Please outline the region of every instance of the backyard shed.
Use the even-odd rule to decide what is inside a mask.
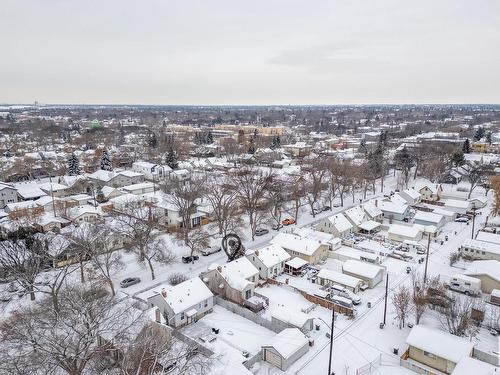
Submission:
[[[297,328],[287,328],[282,331],[272,338],[268,344],[262,346],[262,359],[283,371],[285,371],[297,360],[309,351],[309,341],[305,335]]]

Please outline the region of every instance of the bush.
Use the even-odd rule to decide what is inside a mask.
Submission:
[[[456,262],[460,260],[461,257],[459,252],[454,252],[450,254],[449,258],[449,262],[450,266],[453,266]]]
[[[168,283],[173,286],[177,285],[187,280],[188,280],[188,278],[185,274],[179,273],[174,273],[168,277]]]

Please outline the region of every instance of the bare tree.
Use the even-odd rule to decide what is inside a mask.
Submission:
[[[172,273],[168,278],[168,283],[173,286],[177,285],[189,279],[184,273]]]
[[[185,182],[181,181],[171,180],[165,181],[163,185],[164,191],[169,193],[166,199],[171,204],[175,206],[179,213],[181,220],[181,226],[180,231],[183,237],[185,243],[187,246],[188,234],[192,227],[191,217],[196,209],[196,202],[200,200],[204,195],[206,182],[204,178],[198,177],[192,177],[189,181]]]
[[[429,283],[425,283],[422,276],[416,272],[412,272],[411,279],[412,277],[412,302],[415,315],[415,321],[417,325],[420,323],[421,318],[425,312],[428,306],[427,296]]]
[[[450,333],[459,336],[470,335],[474,336],[477,332],[471,314],[473,307],[478,307],[475,298],[463,295],[455,295],[452,303],[448,304],[446,308],[440,310],[439,320],[440,320],[442,326]]]
[[[316,206],[318,202],[321,197],[322,193],[326,186],[325,181],[327,173],[324,163],[317,159],[313,159],[311,163],[303,168],[304,173],[305,171],[306,185],[306,189],[307,191],[306,198],[312,213],[312,217],[316,217]]]
[[[409,289],[404,285],[402,285],[394,292],[391,298],[396,311],[396,317],[399,323],[399,328],[404,327],[406,318],[407,318],[412,298]]]
[[[217,224],[219,234],[225,236],[228,232],[237,230],[242,225],[242,221],[238,211],[238,199],[236,187],[234,185],[227,177],[223,177],[217,180],[215,179],[210,179],[207,185],[205,197],[208,201],[210,205],[214,219]]]
[[[83,375],[89,364],[102,350],[98,345],[98,337],[126,335],[130,328],[135,322],[135,314],[131,312],[132,307],[117,306],[117,302],[102,289],[88,289],[76,285],[66,288],[60,295],[60,310],[51,309],[52,303],[49,298],[34,302],[31,306],[23,306],[0,324],[0,373],[17,375],[24,374],[56,374],[62,371],[70,375]]]
[[[31,300],[35,300],[35,284],[37,277],[41,272],[48,257],[46,245],[43,241],[32,232],[20,229],[8,236],[8,240],[0,241],[0,267],[9,279],[10,278],[20,285],[22,289],[30,294]]]
[[[139,262],[145,262],[149,267],[152,279],[155,279],[155,275],[153,261],[165,264],[171,263],[175,257],[168,249],[165,241],[160,238],[159,225],[157,218],[155,217],[153,208],[146,206],[137,207],[132,204],[124,206],[120,211],[114,211],[113,215],[115,223],[114,228],[115,231],[126,238],[125,249],[132,252],[136,255]]]
[[[299,217],[300,209],[305,205],[304,200],[306,193],[306,189],[305,182],[302,176],[290,176],[285,184],[287,193],[286,199],[291,203],[289,210],[290,214],[294,217],[296,224],[297,224]]]
[[[198,253],[205,249],[209,246],[209,234],[201,227],[197,227],[188,232],[187,237],[187,244],[185,236],[181,234],[179,241],[187,246],[190,250],[190,255],[192,256],[196,253]]]
[[[470,185],[470,189],[468,195],[469,200],[474,189],[479,185],[487,178],[486,169],[481,163],[477,162],[472,162],[465,165],[464,168],[467,172],[466,176]]]
[[[276,225],[277,230],[279,230],[281,223],[282,219],[282,215],[285,208],[287,187],[286,183],[283,179],[279,178],[275,178],[272,184],[269,184],[266,190],[267,209],[268,209],[269,216]]]
[[[248,168],[244,170],[240,170],[235,177],[235,182],[238,187],[237,195],[239,204],[240,206],[248,216],[252,240],[255,240],[255,232],[260,222],[262,222],[266,205],[265,197],[265,193],[269,185],[273,180],[273,174],[270,172],[262,172]]]

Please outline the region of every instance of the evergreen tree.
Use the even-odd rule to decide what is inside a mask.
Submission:
[[[280,148],[281,147],[281,143],[280,136],[278,135],[276,135],[276,144],[277,148]]]
[[[279,146],[277,146],[276,136],[274,136],[272,140],[272,142],[270,146],[270,148],[274,150],[275,149]]]
[[[486,135],[486,142],[491,145],[492,143],[492,132],[488,132]]]
[[[366,141],[367,140],[363,139],[360,141],[360,145],[358,151],[364,153],[362,154],[366,154],[368,150],[367,149],[366,145]]]
[[[112,171],[112,165],[110,157],[107,150],[105,148],[102,152],[100,163],[100,166],[101,170]]]
[[[96,200],[101,203],[105,201],[105,197],[101,186],[97,186],[96,193]]]
[[[172,147],[170,147],[166,157],[166,163],[170,168],[175,169],[178,167],[178,163],[176,154]]]
[[[158,145],[158,143],[156,135],[154,132],[150,132],[149,134],[148,143],[149,147],[154,148],[156,148]]]
[[[464,154],[469,154],[471,151],[470,142],[468,138],[464,141],[463,145],[462,150]]]
[[[461,166],[466,163],[465,162],[464,154],[462,151],[458,151],[454,153],[453,153],[451,157],[451,163],[455,166]]]
[[[214,142],[213,137],[212,131],[210,129],[207,134],[207,136],[206,143],[208,144],[212,144]]]
[[[254,138],[251,138],[250,141],[250,143],[248,151],[249,154],[254,154],[256,150],[255,149]]]
[[[78,157],[73,153],[69,156],[68,161],[68,174],[71,176],[79,175],[81,172],[79,161]]]
[[[484,128],[480,127],[476,130],[476,131],[474,135],[474,139],[475,141],[479,141],[485,136],[485,132]]]

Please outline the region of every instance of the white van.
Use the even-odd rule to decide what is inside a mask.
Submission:
[[[476,278],[460,274],[453,275],[448,283],[445,283],[445,286],[451,290],[463,293],[467,295],[472,295],[476,296],[481,294],[481,280]]]
[[[349,308],[353,309],[353,304],[351,300],[347,298],[335,295],[333,296],[331,296],[330,299],[333,303]]]
[[[415,241],[407,240],[405,240],[402,245],[402,250],[405,251],[415,251],[418,255],[425,254],[426,252],[425,247],[421,244]]]

